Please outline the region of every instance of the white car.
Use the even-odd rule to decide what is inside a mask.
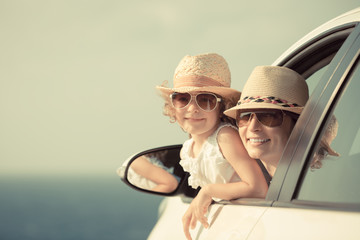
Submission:
[[[232,239],[263,240],[286,239],[314,239],[339,240],[360,239],[360,8],[357,8],[324,24],[308,34],[278,58],[272,65],[286,66],[298,72],[306,78],[310,89],[310,98],[292,133],[271,183],[265,199],[254,199],[244,198],[231,201],[225,201],[211,205],[208,215],[210,226],[207,230],[198,223],[196,229],[191,231],[192,239],[217,239],[221,240]],[[186,239],[183,233],[181,219],[197,192],[186,185],[188,174],[182,171],[178,163],[181,144],[145,151],[130,157],[118,171],[123,181],[138,190],[166,196],[159,209],[159,218],[148,239],[153,240],[165,240]],[[154,163],[175,176],[179,183],[166,192],[155,192],[147,179],[138,176],[131,170],[130,165],[144,155],[151,155],[155,153],[162,155]],[[319,169],[310,167],[328,123],[333,115],[337,118],[338,128],[331,146],[340,156],[327,156]]]

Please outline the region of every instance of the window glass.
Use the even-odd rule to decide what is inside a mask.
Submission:
[[[313,74],[308,78],[306,80],[309,90],[309,95],[311,95],[311,94],[316,86],[317,86],[321,78],[327,69],[328,67],[328,65],[326,65],[326,66],[320,69]]]
[[[297,195],[297,199],[302,200],[341,203],[360,203],[360,189],[359,185],[360,181],[360,113],[358,106],[360,99],[359,88],[360,90],[360,70],[358,64],[356,69],[350,80],[348,85],[340,97],[335,109],[331,120],[327,125],[318,148],[304,176],[303,182]]]

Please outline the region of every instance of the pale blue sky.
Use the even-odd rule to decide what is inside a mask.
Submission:
[[[129,156],[139,151],[158,146],[181,143],[188,137],[174,124],[170,124],[167,118],[162,115],[162,101],[156,94],[154,87],[166,80],[172,81],[172,75],[180,59],[187,54],[192,55],[209,52],[219,53],[228,61],[232,75],[232,86],[240,90],[254,66],[271,64],[284,51],[309,31],[336,16],[359,6],[359,0],[252,1],[232,0],[228,1],[190,0],[177,1],[159,0],[154,1],[82,0],[49,1],[45,0],[0,0],[0,112],[0,175],[40,175],[59,176],[76,175],[80,176],[91,175],[95,176],[114,175],[116,169]]]

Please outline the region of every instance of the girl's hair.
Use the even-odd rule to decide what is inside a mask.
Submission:
[[[227,116],[223,113],[224,111],[233,107],[237,104],[237,100],[232,98],[228,99],[221,98],[220,96],[219,96],[222,100],[219,105],[220,107],[220,118],[221,122],[228,123],[229,123],[234,126],[236,126],[236,120],[233,118]]]
[[[236,122],[235,119],[229,117],[222,113],[226,110],[235,106],[237,102],[237,100],[232,98],[231,99],[227,99],[215,94],[217,97],[221,98],[221,102],[219,103],[220,121],[223,122],[233,124],[231,125],[236,126]],[[175,113],[175,109],[172,105],[170,101],[170,97],[164,96],[163,97],[165,101],[163,109],[163,113],[164,115],[169,117],[171,123],[175,123],[176,122]]]

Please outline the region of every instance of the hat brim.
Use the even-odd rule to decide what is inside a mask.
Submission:
[[[230,99],[235,99],[236,101],[240,98],[241,92],[238,91],[234,89],[226,87],[218,87],[214,86],[204,87],[190,87],[172,88],[168,88],[160,86],[157,86],[156,89],[157,89],[161,92],[164,97],[168,97],[171,93],[176,92],[182,93],[189,92],[209,92],[214,93],[222,97]]]
[[[224,113],[225,115],[230,117],[236,119],[236,114],[239,109],[242,112],[249,111],[247,110],[264,109],[276,109],[291,112],[298,114],[302,114],[301,113],[304,107],[285,107],[270,103],[247,103],[249,104],[244,104],[238,105],[225,111]]]

